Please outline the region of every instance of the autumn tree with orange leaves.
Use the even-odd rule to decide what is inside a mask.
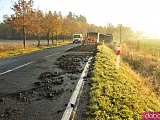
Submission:
[[[62,22],[62,17],[61,13],[57,13],[56,10],[53,15],[53,22],[52,35],[55,35],[56,37],[56,41],[58,41],[58,35],[62,33],[62,24],[63,20]]]
[[[13,4],[13,7],[11,8],[14,12],[15,13],[10,16],[5,15],[5,20],[3,21],[7,24],[6,25],[19,31],[23,33],[23,42],[24,48],[26,45],[26,35],[34,36],[34,39],[36,35],[37,36],[38,42],[38,47],[40,44],[40,39],[43,35],[44,36],[43,38],[47,39],[48,44],[46,45],[49,45],[50,37],[52,37],[52,43],[53,45],[53,41],[54,35],[57,41],[59,35],[60,37],[64,36],[63,40],[65,40],[65,37],[71,38],[72,35],[76,33],[82,33],[84,37],[88,32],[97,32],[105,34],[113,34],[115,39],[119,39],[119,26],[115,27],[111,24],[105,27],[99,26],[97,26],[93,24],[88,24],[87,21],[86,17],[82,15],[77,15],[71,12],[66,16],[62,16],[61,12],[56,13],[56,10],[53,14],[51,11],[45,13],[45,14],[40,10],[33,9],[33,5],[34,1],[32,0],[28,0],[28,2],[25,0],[18,0],[18,2]],[[122,32],[123,36],[122,39],[128,39],[133,36],[133,32],[132,32],[131,28],[123,26]],[[10,36],[14,33],[9,32],[6,34],[1,34],[4,33],[5,29],[1,32],[0,33],[0,37],[3,38],[8,39],[8,36]],[[0,26],[5,26],[2,24],[0,24]]]
[[[45,30],[43,29],[44,25],[45,20],[44,22],[44,16],[42,11],[40,10],[36,10],[33,12],[35,13],[33,18],[32,16],[32,24],[31,31],[32,33],[30,34],[37,36],[38,42],[38,46],[40,46],[40,38],[46,34]]]
[[[49,11],[49,12],[45,14],[44,21],[43,28],[47,36],[47,43],[49,46],[50,35],[53,28],[53,23],[54,25],[53,20],[53,15],[51,11]]]
[[[23,32],[23,44],[25,48],[26,45],[26,36],[27,34],[31,34],[31,28],[33,25],[34,20],[32,19],[34,15],[34,12],[32,6],[33,8],[33,2],[34,4],[33,0],[29,0],[28,2],[24,0],[19,0],[16,4],[16,2],[14,3],[12,8],[11,8],[15,13],[16,14],[12,14],[9,18],[9,16],[5,16],[5,20],[4,21],[8,26],[17,30],[18,31],[22,30]]]
[[[63,20],[62,25],[63,41],[66,39],[66,36],[70,35],[70,31],[72,26],[71,21],[69,18],[64,17],[62,20]]]

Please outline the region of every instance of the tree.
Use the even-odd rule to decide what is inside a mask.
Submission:
[[[77,15],[76,21],[80,22],[87,23],[87,20],[85,16],[81,15],[78,17]]]
[[[128,40],[130,40],[128,39],[133,37],[133,32],[131,28],[127,26],[124,26],[120,24],[116,27],[115,28],[114,33],[113,34],[114,38],[117,42],[121,43],[123,41]]]
[[[106,27],[106,34],[113,34],[115,30],[115,28],[112,23],[108,23],[108,25]]]
[[[144,32],[142,30],[138,30],[134,33],[134,37],[137,38],[144,38]]]
[[[77,31],[75,32],[80,33],[82,34],[85,35],[87,34],[87,27],[86,23],[81,22],[77,22]]]
[[[37,35],[38,41],[38,47],[40,44],[40,37],[44,35],[45,33],[44,29],[43,28],[44,20],[44,16],[42,12],[43,11],[37,10],[35,10],[34,13],[35,13],[33,18],[32,19],[32,23],[35,25],[32,25],[31,33],[32,32],[31,34],[35,35],[36,37]]]
[[[78,29],[79,29],[78,22],[77,21],[71,20],[70,23],[71,27],[70,31],[70,35],[74,35],[72,34],[79,32]]]
[[[71,29],[70,19],[66,18],[61,19],[63,20],[62,25],[62,33],[64,37],[63,40],[64,41],[66,36],[70,34],[69,33]]]
[[[92,24],[88,24],[88,26],[87,31],[90,32],[98,32],[97,27],[96,25]]]
[[[26,35],[30,33],[31,31],[30,32],[32,25],[32,17],[34,16],[33,7],[32,9],[33,5],[33,2],[34,4],[33,0],[29,0],[28,2],[24,0],[19,0],[17,4],[16,1],[13,5],[13,8],[11,8],[15,13],[16,14],[12,14],[11,17],[6,16],[5,18],[5,22],[8,26],[13,28],[17,30],[18,31],[22,30],[23,32],[23,44],[25,48],[26,45]]]
[[[7,39],[8,37],[8,33],[7,35],[8,31],[8,27],[3,23],[0,23],[0,39],[3,38],[3,39]]]
[[[43,28],[47,35],[47,40],[49,46],[50,34],[52,31],[54,22],[53,24],[53,16],[51,11],[49,11],[46,15],[45,13],[44,21]]]
[[[67,18],[69,18],[71,20],[75,20],[75,17],[74,12],[73,14],[70,10],[69,13],[67,16]]]
[[[87,23],[87,20],[85,16],[81,15],[80,16],[76,15],[73,13],[69,11],[69,15],[68,13],[67,18],[71,19],[72,20],[76,20],[74,21],[80,22]]]
[[[55,35],[56,35],[56,41],[58,41],[58,36],[62,31],[62,24],[63,20],[62,22],[62,16],[60,12],[57,14],[56,10],[53,15],[53,21],[52,34]]]
[[[121,37],[125,40],[128,40],[133,37],[133,32],[131,28],[126,26],[125,28],[124,26],[122,33],[123,31],[123,37]]]

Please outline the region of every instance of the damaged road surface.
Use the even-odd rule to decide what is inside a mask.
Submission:
[[[71,97],[75,89],[79,79],[82,73],[89,58],[95,54],[96,50],[96,46],[91,44],[85,45],[72,46],[72,48],[65,51],[66,49],[56,54],[46,55],[50,57],[42,57],[38,59],[33,63],[7,73],[0,75],[0,119],[3,120],[61,120],[64,113]],[[80,120],[85,118],[84,113],[85,107],[89,98],[88,96],[88,92],[90,85],[89,77],[90,79],[92,68],[88,74],[85,78],[84,90],[82,94],[82,102],[80,100],[76,114],[73,118]],[[71,107],[75,108],[75,104],[71,104]]]

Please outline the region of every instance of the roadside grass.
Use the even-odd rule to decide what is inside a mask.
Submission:
[[[143,77],[146,84],[147,85],[151,88],[153,92],[155,92],[159,97],[160,93],[160,57],[160,40],[142,40],[136,41],[139,43],[135,43],[137,42],[133,40],[131,41],[127,41],[121,46],[122,52],[121,57],[122,57],[124,61],[126,61],[132,68],[133,69]]]
[[[116,58],[115,53],[105,45],[102,45],[98,46],[98,53],[96,54],[92,79],[92,86],[90,89],[90,101],[86,111],[87,119],[90,120],[105,120],[109,119],[112,120],[129,119],[134,120],[141,119],[141,116],[143,112],[148,111],[158,111],[160,107],[160,102],[155,93],[150,90],[145,84],[143,79],[131,69],[127,63],[121,60],[120,65],[120,67],[117,71],[115,68],[115,62]]]
[[[2,59],[15,56],[23,54],[26,54],[41,50],[47,49],[55,47],[64,45],[72,43],[70,42],[72,41],[68,41],[62,42],[62,41],[58,43],[58,46],[56,42],[53,43],[55,44],[46,45],[42,45],[38,46],[34,44],[31,43],[27,44],[28,45],[24,48],[22,44],[23,43],[16,43],[14,40],[12,44],[12,42],[5,44],[7,43],[4,43],[0,44],[0,59]]]

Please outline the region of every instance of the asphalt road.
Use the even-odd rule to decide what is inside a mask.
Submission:
[[[11,58],[0,60],[0,119],[5,120],[61,120],[61,119],[71,97],[73,92],[75,89],[82,72],[86,64],[87,60],[93,54],[87,51],[83,52],[77,52],[73,50],[72,51],[64,52],[67,50],[75,47],[80,45],[78,44],[69,44],[69,45],[48,49],[41,51],[36,52]],[[87,97],[83,97],[82,102],[79,103],[85,103],[85,105],[79,105],[84,106],[80,111],[81,115],[78,115],[78,119],[81,120],[80,117],[84,112],[83,110],[87,103]],[[90,85],[88,80],[85,80],[84,90]],[[86,96],[87,92],[83,92]],[[82,50],[84,46],[83,45]]]
[[[35,62],[42,59],[52,56],[56,54],[60,54],[60,53],[65,51],[78,45],[79,44],[70,44],[68,45],[62,46],[54,48],[44,50],[36,52],[29,54],[21,55],[16,57],[4,59],[0,60],[0,75],[2,75],[14,70],[27,65]]]

